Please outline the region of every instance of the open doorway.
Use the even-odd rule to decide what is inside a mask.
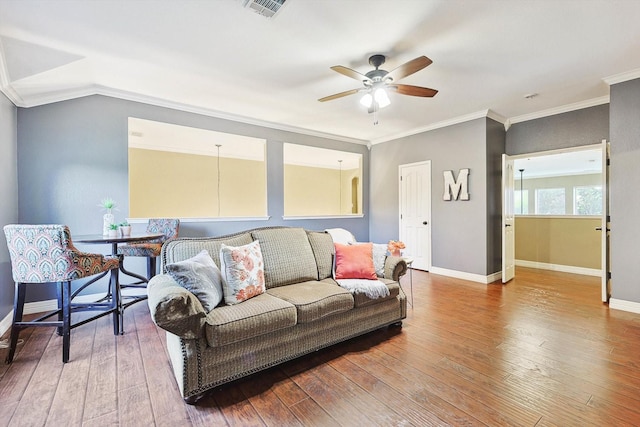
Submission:
[[[608,269],[607,246],[608,231],[607,226],[606,150],[607,144],[603,140],[603,144],[508,157],[512,173],[511,198],[508,202],[505,194],[505,203],[510,205],[513,210],[512,222],[507,230],[514,234],[513,255],[515,265],[603,277],[603,301],[608,297],[607,273]]]

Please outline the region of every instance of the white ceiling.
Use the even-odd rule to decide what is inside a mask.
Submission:
[[[602,172],[602,149],[584,149],[586,150],[570,151],[523,157],[520,157],[514,160],[515,179],[520,180],[520,171],[522,168],[522,175],[523,179],[564,176],[571,175],[598,174]]]
[[[252,123],[355,142],[374,143],[473,118],[488,115],[508,124],[529,118],[608,102],[609,83],[640,77],[640,57],[638,53],[640,0],[540,0],[536,1],[472,0],[290,0],[272,20],[243,8],[240,0],[193,1],[169,0],[18,1],[0,0],[0,88],[17,106],[28,107],[94,94],[103,94]],[[423,54],[433,60],[433,64],[401,81],[440,90],[433,99],[390,94],[392,105],[380,111],[378,126],[359,104],[357,95],[322,103],[316,99],[360,86],[357,81],[330,70],[329,66],[342,65],[366,74],[371,68],[366,60],[374,53],[388,54],[387,71]],[[528,100],[524,97],[532,92],[539,95]]]

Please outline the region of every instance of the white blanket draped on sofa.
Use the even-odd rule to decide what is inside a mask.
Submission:
[[[360,293],[364,293],[368,298],[374,299],[388,297],[390,292],[387,286],[379,280],[355,279],[338,279],[337,281],[339,285],[353,294]]]

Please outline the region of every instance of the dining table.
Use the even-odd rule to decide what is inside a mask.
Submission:
[[[147,299],[146,293],[135,295],[123,295],[121,290],[129,288],[146,288],[149,278],[125,269],[123,263],[124,259],[124,255],[118,253],[118,245],[134,242],[143,242],[158,239],[164,236],[162,233],[133,233],[129,235],[123,235],[111,236],[99,234],[89,234],[72,236],[72,241],[76,243],[89,244],[107,244],[111,245],[111,255],[115,257],[119,258],[119,268],[111,270],[112,279],[116,282],[114,295],[107,294],[107,298],[111,298],[114,300],[117,313],[117,325],[114,326],[114,334],[124,334],[124,311],[128,306]],[[130,283],[121,283],[120,273],[134,278],[137,281]],[[128,300],[123,303],[123,299]]]

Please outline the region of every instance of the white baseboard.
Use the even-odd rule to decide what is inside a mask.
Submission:
[[[602,276],[602,269],[595,269],[573,266],[553,264],[522,260],[515,260],[515,265],[518,266],[524,267],[541,269],[564,272],[598,277]]]
[[[629,301],[612,298],[610,298],[609,303],[609,308],[640,314],[640,303],[638,302]]]
[[[486,276],[470,273],[447,269],[432,266],[429,271],[431,273],[451,277],[462,279],[485,284],[488,284],[500,279],[501,279],[501,272],[497,272]]]

